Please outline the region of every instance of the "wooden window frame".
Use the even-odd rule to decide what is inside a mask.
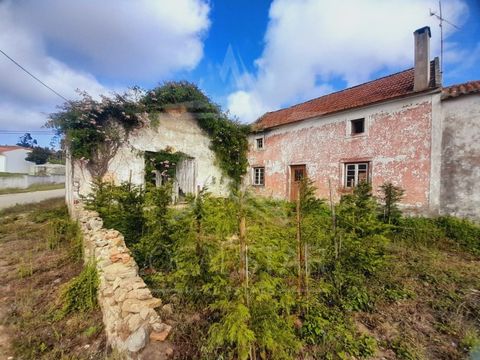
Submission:
[[[367,161],[360,161],[358,162],[348,162],[344,163],[343,187],[347,189],[351,189],[359,185],[359,180],[360,166],[366,166],[366,181],[371,183],[371,163]],[[353,186],[348,185],[350,176],[349,171],[353,170],[348,168],[352,166],[354,171],[353,176],[354,176],[353,181]]]
[[[265,148],[265,137],[263,136],[259,136],[261,137],[255,137],[255,149],[258,150],[264,150]],[[261,140],[262,145],[260,148],[258,145],[259,140]]]
[[[265,186],[265,167],[261,166],[256,166],[252,168],[252,185],[254,186],[261,187]],[[258,179],[257,177],[257,171],[259,171]]]

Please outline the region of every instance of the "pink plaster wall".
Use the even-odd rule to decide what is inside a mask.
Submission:
[[[265,187],[254,187],[254,192],[260,195],[282,198],[289,198],[290,165],[306,164],[308,176],[314,181],[319,197],[328,198],[330,178],[336,202],[345,191],[343,184],[344,162],[369,161],[372,184],[374,191],[383,183],[389,181],[406,190],[402,204],[421,210],[428,208],[429,196],[431,149],[431,134],[432,106],[430,101],[424,101],[420,103],[402,107],[390,112],[373,110],[366,118],[367,133],[354,136],[347,134],[348,120],[329,123],[320,119],[305,126],[290,126],[290,130],[286,131],[287,127],[265,133],[265,150],[253,150],[253,138],[249,158],[250,166],[265,166]]]

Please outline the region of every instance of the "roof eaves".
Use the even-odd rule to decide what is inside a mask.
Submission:
[[[348,111],[355,110],[372,106],[379,104],[397,100],[414,96],[438,93],[441,92],[441,88],[436,87],[434,88],[429,88],[424,90],[401,95],[361,105],[329,112],[318,115],[314,115],[309,117],[302,118],[284,123],[255,129],[255,132],[259,132],[267,130],[270,130],[297,123],[317,118],[321,118]]]

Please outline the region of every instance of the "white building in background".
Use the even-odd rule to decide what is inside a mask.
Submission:
[[[15,173],[23,173],[27,174],[29,171],[31,166],[36,164],[34,162],[30,162],[25,160],[28,154],[32,150],[19,146],[0,146],[0,172]]]

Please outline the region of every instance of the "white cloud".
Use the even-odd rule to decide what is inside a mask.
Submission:
[[[437,0],[393,0],[389,1],[367,0],[362,1],[352,0],[335,1],[323,0],[275,0],[270,7],[269,22],[265,38],[265,48],[260,58],[256,62],[256,71],[254,85],[242,88],[228,97],[228,106],[231,112],[245,121],[253,121],[266,110],[274,110],[281,106],[321,95],[328,91],[333,79],[343,79],[348,87],[368,80],[375,72],[410,67],[413,62],[413,31],[428,24],[432,30],[432,54],[438,53],[438,21],[429,15],[429,8],[435,9],[438,5]],[[451,0],[443,3],[443,14],[452,22],[461,23],[468,10],[466,4],[461,0]],[[444,27],[447,38],[452,28]]]
[[[207,0],[105,0],[101,1],[87,0],[82,1],[68,0],[25,0],[21,1],[5,0],[0,2],[0,48],[59,93],[68,98],[75,98],[77,88],[96,95],[147,80],[157,82],[177,71],[193,69],[203,57],[203,37],[209,26],[209,6]],[[61,99],[28,76],[0,53],[0,129],[36,129],[43,125],[47,113],[55,110],[55,105],[63,103]]]

